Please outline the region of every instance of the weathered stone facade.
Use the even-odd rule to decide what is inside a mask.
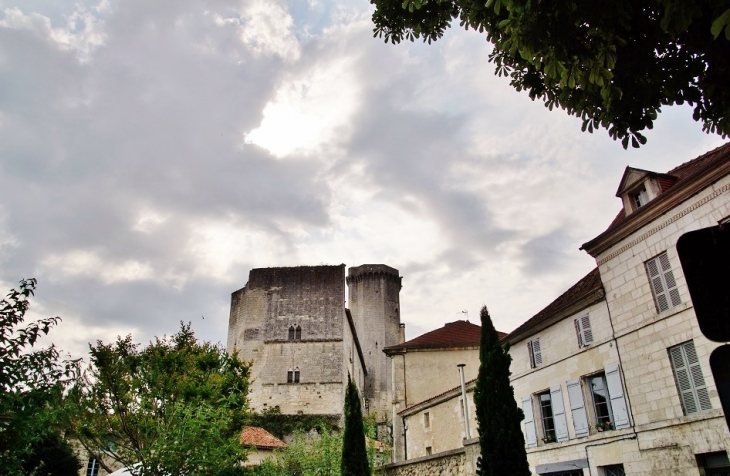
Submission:
[[[363,392],[365,408],[378,409],[371,402],[387,401],[390,394],[390,377],[380,361],[387,359],[381,351],[386,342],[398,343],[400,334],[399,303],[400,278],[397,270],[383,265],[367,265],[351,269],[351,301],[354,287],[356,304],[352,314],[345,307],[345,265],[252,269],[246,286],[232,294],[227,349],[245,360],[252,361],[250,402],[253,409],[259,411],[277,406],[286,414],[296,413],[338,415],[342,413],[345,386],[349,375]],[[359,337],[362,332],[365,342]]]
[[[463,442],[455,449],[402,462],[389,464],[377,471],[376,474],[384,476],[476,476],[476,462],[479,455],[478,439],[472,439]]]

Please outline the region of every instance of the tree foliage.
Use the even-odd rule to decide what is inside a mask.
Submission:
[[[82,465],[73,449],[66,440],[63,439],[60,434],[56,432],[52,432],[47,434],[44,438],[33,442],[30,453],[22,460],[22,466],[23,474],[38,476],[77,476]]]
[[[366,446],[364,426],[359,393],[355,384],[348,376],[348,384],[346,389],[344,409],[345,421],[345,426],[343,438],[341,476],[369,476],[370,472],[369,461]]]
[[[342,433],[337,433],[325,428],[318,432],[311,431],[306,433],[301,430],[295,431],[291,442],[286,450],[278,451],[273,458],[265,460],[262,464],[249,468],[245,474],[255,476],[339,476],[341,471],[342,445],[343,440]]]
[[[221,346],[198,342],[188,323],[171,337],[157,338],[145,348],[133,343],[130,335],[111,344],[100,342],[91,346],[91,366],[70,396],[75,399],[77,410],[74,420],[74,429],[83,446],[102,463],[101,450],[125,466],[140,462],[131,470],[134,474],[177,476],[220,475],[245,461],[245,454],[238,440],[248,414],[247,400],[249,368],[234,355],[229,356]]]
[[[36,279],[25,279],[20,281],[19,290],[12,289],[4,300],[0,302],[0,474],[23,474],[22,464],[33,457],[38,443],[44,439],[57,437],[61,415],[61,406],[64,390],[76,375],[77,362],[68,360],[62,361],[55,346],[33,350],[39,338],[47,333],[61,320],[58,316],[39,320],[24,326],[25,315],[30,305],[30,298],[35,293]]]
[[[278,438],[282,439],[297,432],[308,432],[312,430],[331,432],[332,431],[338,429],[339,420],[339,416],[335,415],[307,414],[300,413],[296,414],[282,414],[279,406],[275,406],[264,410],[260,413],[253,413],[250,418],[250,425],[263,428]]]
[[[474,396],[479,435],[480,453],[477,464],[479,476],[501,476],[507,474],[518,476],[530,476],[525,449],[524,437],[519,424],[524,418],[522,410],[518,408],[514,396],[514,392],[509,381],[511,357],[508,353],[508,349],[502,346],[485,305],[481,310],[480,366],[475,389]]]
[[[612,138],[621,140],[624,147],[638,147],[647,141],[641,132],[652,127],[662,106],[687,103],[694,106],[694,119],[702,122],[705,131],[727,136],[730,132],[730,31],[730,0],[593,0],[371,0],[376,9],[373,15],[375,35],[393,43],[421,38],[429,42],[439,39],[455,19],[466,29],[473,28],[484,35],[495,46],[488,59],[495,64],[497,75],[510,77],[512,86],[519,91],[526,90],[532,99],[541,99],[548,108],[560,107],[583,120],[583,130],[606,129]]]

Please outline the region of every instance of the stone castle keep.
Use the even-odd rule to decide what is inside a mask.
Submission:
[[[240,359],[252,361],[250,402],[253,410],[260,411],[279,406],[283,414],[309,414],[342,415],[348,374],[360,389],[366,413],[376,414],[380,422],[391,419],[391,366],[382,348],[402,343],[404,335],[400,320],[399,296],[401,281],[398,270],[382,264],[351,267],[347,276],[343,264],[334,266],[308,266],[252,269],[246,286],[232,294],[227,347],[228,352],[238,352]],[[349,290],[348,309],[345,298],[345,284]]]

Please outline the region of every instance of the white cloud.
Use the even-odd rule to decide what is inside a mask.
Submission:
[[[41,261],[41,265],[49,275],[67,278],[80,276],[100,279],[107,285],[131,281],[141,281],[153,279],[155,272],[150,264],[131,259],[120,262],[106,262],[95,252],[87,250],[74,250],[64,254],[52,254]]]
[[[20,29],[31,31],[43,38],[53,42],[64,50],[75,50],[80,61],[85,62],[90,60],[95,50],[104,44],[106,39],[106,34],[104,30],[104,20],[99,16],[109,12],[110,8],[109,2],[105,0],[90,9],[76,3],[76,9],[66,17],[66,22],[64,26],[54,28],[49,17],[33,12],[26,14],[18,7],[4,9],[4,16],[0,21],[0,26],[5,28]]]

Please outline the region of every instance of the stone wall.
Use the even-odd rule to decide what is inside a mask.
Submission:
[[[476,463],[479,453],[478,439],[475,438],[464,442],[464,446],[456,449],[398,463],[393,463],[385,466],[376,471],[377,476],[476,476]]]

